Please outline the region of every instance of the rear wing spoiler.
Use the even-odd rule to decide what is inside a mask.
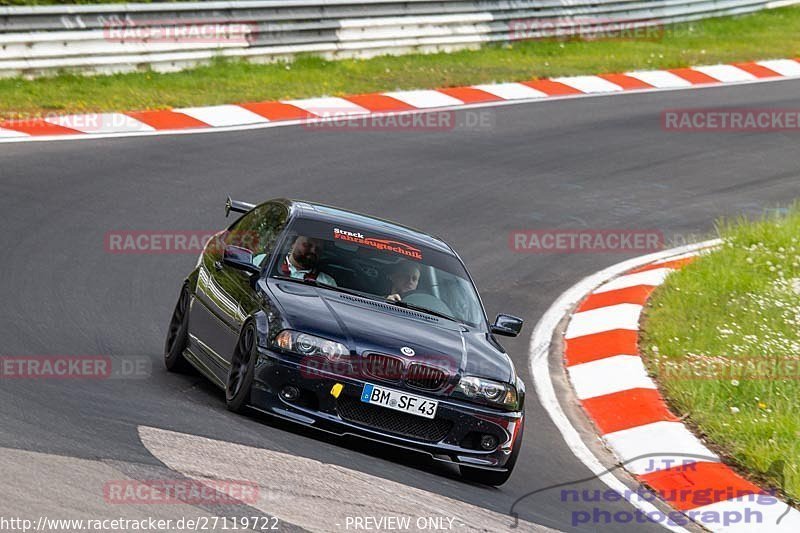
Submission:
[[[255,204],[251,204],[246,202],[232,200],[229,195],[226,200],[225,207],[225,217],[227,218],[231,211],[239,213],[247,213],[255,207]]]

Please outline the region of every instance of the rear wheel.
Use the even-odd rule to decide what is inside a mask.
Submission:
[[[229,410],[236,412],[243,412],[248,402],[254,377],[254,368],[257,355],[256,329],[253,323],[248,323],[244,328],[240,336],[233,354],[226,387],[226,404]]]
[[[188,286],[184,285],[182,289],[171,318],[167,334],[165,345],[164,360],[167,370],[173,372],[186,372],[189,368],[189,364],[182,354],[188,345],[189,327],[189,310],[190,296]]]
[[[459,468],[461,475],[465,480],[486,485],[498,486],[503,484],[508,480],[512,473],[521,447],[524,428],[524,416],[522,417],[523,422],[518,431],[513,444],[511,455],[505,465],[506,471],[495,471],[460,465]]]

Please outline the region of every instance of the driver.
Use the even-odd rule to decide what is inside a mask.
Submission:
[[[297,279],[314,280],[322,284],[333,286],[337,286],[336,281],[329,275],[319,270],[318,267],[319,256],[324,248],[324,241],[316,238],[298,235],[292,239],[289,251],[284,259],[278,267],[281,274],[287,276]]]
[[[417,289],[420,277],[420,269],[418,265],[405,260],[396,264],[389,275],[391,286],[390,294],[385,299],[392,301],[400,301],[405,294]]]

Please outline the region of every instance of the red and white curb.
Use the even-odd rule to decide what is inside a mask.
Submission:
[[[623,73],[551,78],[509,83],[487,84],[431,90],[398,91],[342,97],[330,97],[185,108],[157,111],[68,115],[0,122],[0,143],[36,140],[52,140],[239,130],[316,122],[377,115],[415,113],[433,110],[443,110],[631,92],[683,89],[768,81],[800,77],[800,60],[792,59],[771,60],[649,71],[636,71]]]
[[[674,508],[711,531],[800,531],[800,512],[773,497],[729,468],[671,413],[645,368],[638,350],[639,317],[652,291],[666,279],[667,275],[691,261],[699,251],[693,250],[686,253],[651,260],[645,264],[629,267],[622,275],[612,276],[600,283],[583,298],[571,316],[564,335],[564,360],[569,378],[579,401],[601,435],[603,442],[616,456],[622,466]]]

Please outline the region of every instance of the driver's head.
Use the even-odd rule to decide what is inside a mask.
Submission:
[[[323,242],[319,239],[300,235],[296,237],[291,247],[290,252],[291,257],[296,264],[305,269],[313,269],[316,265],[323,247]]]
[[[420,277],[420,270],[419,266],[408,261],[401,261],[393,270],[389,277],[392,284],[392,293],[400,294],[416,290]]]

